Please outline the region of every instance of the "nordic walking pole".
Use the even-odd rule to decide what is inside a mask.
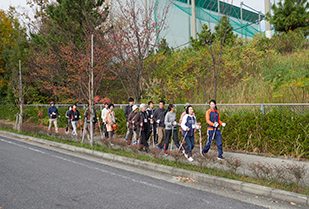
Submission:
[[[201,133],[201,129],[199,129],[199,133],[200,139],[199,137],[200,147],[200,154],[202,154],[202,140]]]
[[[155,140],[154,131],[154,125],[152,123],[152,137],[153,145],[153,149],[155,147],[154,138]]]
[[[210,148],[209,148],[210,150],[212,145],[216,132],[216,127],[214,127],[213,132],[214,130],[213,134],[212,139],[210,146]]]
[[[172,131],[171,140],[171,144],[170,151],[172,151],[173,141],[173,134],[174,126],[172,126]]]
[[[188,133],[188,131],[187,131],[184,137],[183,138],[183,139],[179,147],[179,152],[181,148],[183,144],[183,142],[184,142],[186,137]]]

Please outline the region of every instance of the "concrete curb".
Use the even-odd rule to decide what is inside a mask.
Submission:
[[[186,170],[149,162],[108,153],[101,152],[84,148],[60,143],[42,139],[14,133],[0,130],[0,134],[5,134],[13,136],[19,138],[23,139],[27,138],[32,141],[42,144],[49,145],[53,147],[64,149],[74,152],[82,153],[102,158],[106,160],[114,161],[125,164],[159,172],[170,174],[176,176],[181,176],[194,179],[200,182],[217,185],[220,186],[238,191],[245,192],[256,195],[264,196],[270,198],[287,202],[292,202],[309,207],[309,196],[291,192],[280,190],[254,184],[223,178]]]

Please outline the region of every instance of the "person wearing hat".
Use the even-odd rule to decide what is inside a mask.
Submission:
[[[117,123],[116,122],[117,118],[115,118],[115,112],[113,111],[114,107],[114,103],[113,105],[112,103],[108,105],[108,112],[107,112],[105,117],[104,120],[106,124],[106,127],[108,134],[109,139],[112,139],[114,134],[113,125]]]
[[[142,125],[143,120],[141,115],[136,112],[138,112],[138,108],[137,105],[133,105],[132,110],[128,117],[128,122],[129,134],[127,140],[127,144],[130,145],[132,141],[133,133],[135,133],[138,137],[139,129]]]
[[[148,139],[150,134],[150,124],[148,119],[148,115],[146,109],[146,104],[141,104],[140,107],[140,112],[139,112],[141,116],[142,120],[142,125],[140,131],[141,135],[140,146],[139,150],[142,151],[144,147],[145,148],[145,152],[148,152],[149,150],[149,146],[147,142]]]
[[[126,106],[125,111],[125,115],[127,123],[127,127],[126,140],[128,139],[129,132],[130,128],[129,130],[129,124],[128,119],[129,115],[132,111],[134,102],[134,100],[131,96],[129,99],[129,104]],[[136,135],[134,131],[134,139],[136,139]]]
[[[145,110],[147,111],[148,119],[150,123],[150,128],[149,137],[150,137],[152,132],[154,138],[154,142],[156,145],[157,141],[157,137],[156,126],[156,122],[155,124],[153,120],[154,110],[155,112],[154,103],[151,101],[149,101],[148,104],[148,108]]]
[[[50,107],[49,107],[47,112],[49,116],[49,124],[48,131],[50,131],[52,124],[53,122],[55,127],[55,132],[58,133],[57,119],[57,115],[60,119],[60,114],[58,112],[57,107],[56,109],[55,105],[53,101],[50,103]]]
[[[188,104],[187,102],[184,106],[185,111],[181,114],[179,122],[179,124],[181,124],[184,116],[187,114],[186,111],[188,106],[190,106],[189,102]],[[183,130],[181,127],[180,132],[181,130],[181,134],[183,134]],[[194,116],[195,116],[194,112],[193,115]]]
[[[103,128],[104,136],[107,137],[108,137],[108,134],[106,128],[105,118],[108,111],[108,104],[106,101],[104,104],[104,107],[101,112],[101,116],[103,123]]]

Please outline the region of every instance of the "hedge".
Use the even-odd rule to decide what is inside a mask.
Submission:
[[[239,112],[233,113],[225,111],[220,112],[221,120],[228,124],[222,131],[221,127],[224,149],[227,150],[267,154],[277,156],[283,156],[297,158],[305,158],[309,159],[309,114],[301,114],[287,109],[275,110],[270,111],[265,114],[257,110],[253,111],[244,109]],[[35,124],[48,125],[47,107],[42,107],[26,106],[24,109],[24,123],[30,122]],[[19,110],[16,106],[0,106],[0,119],[7,119],[15,122],[16,115]],[[126,134],[126,120],[124,116],[124,110],[116,108],[115,111],[118,125],[117,134],[123,136]],[[207,128],[205,120],[205,111],[195,108],[195,113],[198,121],[202,123],[202,139],[204,145],[207,140]],[[59,127],[66,128],[66,119],[64,116],[67,108],[58,108],[59,112],[62,116],[59,121]],[[183,109],[182,107],[177,107],[177,119],[178,121]],[[198,143],[199,136],[197,131],[196,136],[196,142]],[[80,109],[83,121],[84,110]],[[97,111],[99,118],[101,113]]]

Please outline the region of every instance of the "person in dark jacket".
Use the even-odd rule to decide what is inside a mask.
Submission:
[[[146,111],[146,104],[141,104],[140,107],[140,112],[139,112],[142,118],[142,126],[140,132],[141,133],[139,137],[141,137],[140,143],[140,147],[139,150],[142,151],[144,147],[146,152],[150,151],[149,150],[149,146],[147,142],[148,139],[150,134],[150,124],[148,119],[148,115]]]
[[[73,128],[72,135],[77,135],[77,127],[78,121],[81,117],[79,111],[77,110],[77,106],[75,103],[73,106],[73,109],[71,110],[69,115],[72,125]]]
[[[58,112],[57,107],[56,109],[55,105],[53,101],[50,103],[50,107],[49,107],[47,112],[49,116],[49,124],[48,131],[50,131],[52,124],[53,122],[54,124],[56,133],[58,133],[57,117],[57,115],[60,119],[60,114]]]
[[[72,109],[72,108],[71,104],[66,112],[65,116],[67,119],[67,120],[66,134],[69,133],[69,129],[71,125],[71,117],[70,119],[69,115]]]
[[[84,115],[84,119],[85,117],[86,119],[87,124],[84,125],[84,127],[87,131],[88,135],[87,136],[89,140],[90,131],[89,133],[90,127],[90,114],[91,114],[89,110],[89,106],[87,103],[86,108]],[[92,119],[93,125],[93,135],[95,135],[95,124],[97,123],[98,119],[96,113],[95,106],[93,106],[93,109],[94,115]]]
[[[142,116],[138,113],[138,109],[137,105],[134,105],[132,108],[132,110],[128,117],[128,122],[129,122],[128,126],[129,130],[129,136],[128,134],[127,144],[130,145],[132,140],[133,134],[134,132],[138,137],[139,130],[141,126],[143,121],[141,120],[144,120],[140,117]]]
[[[125,139],[126,137],[126,141],[128,139],[129,131],[129,126],[128,119],[129,115],[132,111],[134,102],[134,100],[131,96],[129,99],[129,106],[128,104],[125,108],[125,115],[127,123],[127,131]],[[134,133],[134,138],[136,138],[135,131]]]
[[[155,112],[154,103],[151,101],[149,101],[148,104],[148,108],[146,109],[148,117],[148,118],[150,125],[150,130],[148,139],[151,135],[152,132],[152,137],[154,137],[154,140],[153,138],[155,145],[157,142],[157,137],[156,126],[156,122],[155,124],[153,120],[154,110]]]
[[[153,119],[157,126],[158,141],[156,145],[159,149],[163,149],[165,138],[165,126],[164,122],[166,110],[164,108],[165,103],[164,101],[160,101],[159,104],[159,108],[155,110],[154,114]]]

